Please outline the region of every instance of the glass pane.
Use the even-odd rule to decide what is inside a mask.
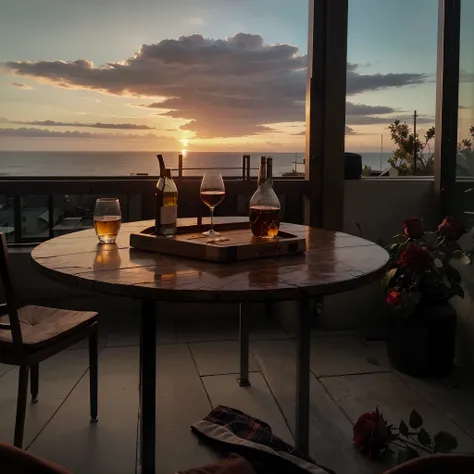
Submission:
[[[276,176],[303,169],[292,161],[303,162],[304,138],[308,2],[289,0],[227,1],[218,0],[112,1],[84,2],[20,0],[6,3],[0,15],[0,63],[4,65],[0,87],[0,174],[20,176],[125,176],[142,174],[157,175],[156,153],[163,152],[170,167],[177,168],[178,154],[184,153],[185,174],[202,175],[201,167],[227,168],[224,174],[236,177],[242,175],[242,155],[251,154],[252,175],[256,174],[260,154],[274,155]]]
[[[14,215],[14,198],[3,195],[0,194],[0,232],[4,233],[8,242],[14,241],[15,224]]]
[[[459,107],[458,114],[458,147],[456,172],[457,176],[457,198],[453,204],[457,208],[452,211],[458,214],[463,213],[472,228],[474,224],[474,109],[474,32],[472,25],[474,18],[474,2],[467,0],[463,0],[461,12],[460,59]]]
[[[42,240],[48,238],[49,234],[49,227],[50,215],[48,205],[48,196],[40,195],[28,195],[20,197],[21,207],[20,215],[21,223],[21,236],[22,240],[31,240],[35,239]]]
[[[458,144],[457,175],[460,177],[474,177],[474,172],[473,136],[474,134],[474,55],[473,51],[474,43],[474,31],[472,28],[472,22],[474,18],[474,2],[464,1],[462,3],[461,27],[460,50],[460,73],[459,96],[458,129]]]
[[[437,22],[438,14],[437,3],[432,0],[412,0],[408,2],[399,2],[391,0],[349,0],[347,93],[346,116],[346,152],[354,152],[362,157],[365,175],[379,175],[381,170],[387,172],[393,168],[389,175],[410,175],[415,171],[417,175],[433,175],[433,151],[434,141],[429,130],[434,126],[436,93],[435,75],[437,56]],[[414,148],[414,118],[416,110],[416,130],[417,146]],[[346,160],[357,161],[357,156],[347,156]],[[401,34],[400,25],[404,26]]]
[[[455,193],[450,203],[450,213],[463,219],[470,233],[462,237],[459,242],[467,251],[471,251],[473,246],[472,234],[474,226],[474,88],[474,30],[472,26],[474,21],[474,2],[470,0],[461,0],[460,64],[459,77],[458,120],[458,144],[456,166],[456,180]],[[461,275],[463,288],[465,292],[463,300],[452,298],[452,302],[457,311],[458,337],[456,343],[457,358],[463,364],[470,367],[474,367],[474,353],[472,349],[474,340],[474,323],[472,317],[474,313],[474,265],[467,265],[455,264]]]
[[[101,197],[114,197],[119,198],[122,212],[122,222],[128,222],[128,197],[124,195],[115,196],[95,195],[54,195],[54,203],[55,219],[53,228],[54,236],[57,236],[91,228],[93,227],[93,213],[96,200]]]

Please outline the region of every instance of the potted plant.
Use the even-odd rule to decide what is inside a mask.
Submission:
[[[414,217],[403,221],[403,233],[394,237],[394,241],[387,249],[390,255],[389,266],[383,280],[386,300],[393,310],[390,315],[387,342],[388,355],[391,363],[396,369],[407,374],[422,377],[446,376],[452,369],[455,347],[456,325],[456,313],[448,301],[454,296],[464,297],[460,274],[450,263],[451,259],[458,258],[464,263],[470,263],[469,254],[463,251],[457,241],[466,232],[465,225],[451,217],[446,217],[435,232],[425,232],[421,218]]]

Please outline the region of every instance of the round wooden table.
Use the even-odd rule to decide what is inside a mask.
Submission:
[[[300,306],[296,337],[297,344],[296,419],[295,439],[297,447],[307,454],[309,434],[310,351],[311,317],[309,300],[354,289],[379,278],[388,260],[388,252],[374,243],[348,234],[286,223],[282,223],[282,230],[306,237],[306,254],[292,256],[260,259],[223,264],[163,255],[134,249],[129,246],[130,234],[151,226],[152,220],[123,224],[116,244],[99,244],[93,229],[62,236],[40,244],[32,252],[33,261],[40,272],[65,284],[112,295],[136,298],[143,301],[140,336],[140,381],[142,473],[151,474],[155,472],[156,366],[156,328],[155,301],[206,302],[234,302],[240,304],[240,334],[241,362],[239,383],[243,386],[248,385],[249,331],[242,304],[250,302],[270,302],[286,300],[299,300]],[[177,225],[191,225],[196,223],[196,219],[180,219]],[[215,222],[242,221],[248,218],[218,218]]]

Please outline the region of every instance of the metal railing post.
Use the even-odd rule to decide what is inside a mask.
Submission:
[[[243,155],[242,160],[242,179],[244,180],[248,180],[250,177],[250,155]]]
[[[183,174],[183,155],[181,154],[179,154],[178,159],[178,177],[181,178],[182,178]]]
[[[49,238],[53,238],[54,237],[54,233],[53,229],[54,225],[54,202],[53,195],[51,194],[49,195],[48,196],[48,220],[49,220],[48,224]]]
[[[14,198],[14,238],[16,243],[20,243],[22,240],[22,223],[21,200],[21,196],[16,195]]]

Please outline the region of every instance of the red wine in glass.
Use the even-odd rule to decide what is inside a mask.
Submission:
[[[224,191],[216,190],[204,190],[206,191],[201,191],[200,195],[201,199],[209,208],[213,208],[219,205],[223,200],[225,196],[225,192]]]
[[[202,201],[210,208],[211,220],[211,228],[202,234],[213,237],[221,234],[216,232],[213,227],[213,216],[214,208],[222,202],[225,196],[225,188],[222,176],[220,173],[210,172],[212,173],[206,173],[203,177],[200,190],[200,196]]]

